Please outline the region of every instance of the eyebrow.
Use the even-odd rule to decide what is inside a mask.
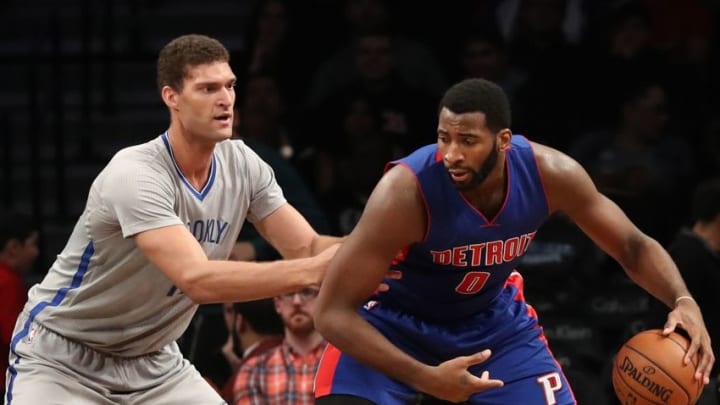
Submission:
[[[481,135],[473,133],[467,132],[458,132],[458,136],[465,137],[479,138],[480,136]],[[438,127],[437,132],[444,135],[450,134],[448,133],[450,132],[446,130]]]
[[[195,83],[195,86],[199,86],[218,85],[224,85],[228,83],[236,84],[237,82],[237,78],[233,78],[225,81],[223,81],[217,80],[219,81],[212,80],[202,81]]]

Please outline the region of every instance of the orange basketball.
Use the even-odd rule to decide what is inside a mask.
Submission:
[[[620,401],[624,405],[692,405],[696,403],[703,389],[703,382],[694,379],[694,375],[697,365],[697,355],[689,365],[684,365],[682,360],[689,346],[689,340],[681,334],[673,332],[669,337],[664,337],[660,329],[653,329],[638,333],[626,342],[620,349],[615,359],[612,374],[612,381],[615,392]]]

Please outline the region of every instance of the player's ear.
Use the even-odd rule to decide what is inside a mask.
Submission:
[[[499,131],[497,135],[497,146],[499,151],[504,151],[510,147],[512,135],[511,129],[506,128]]]
[[[161,89],[161,94],[163,101],[169,108],[173,109],[177,108],[177,99],[178,93],[171,86],[166,85]]]

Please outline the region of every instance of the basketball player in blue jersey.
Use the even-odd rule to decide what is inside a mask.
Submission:
[[[218,405],[225,402],[184,358],[175,342],[186,329],[199,303],[243,301],[293,292],[320,282],[327,264],[337,248],[338,238],[319,235],[294,208],[287,203],[270,167],[240,140],[231,140],[236,78],[229,66],[228,50],[214,39],[198,35],[186,35],[173,40],[161,50],[157,63],[160,94],[170,113],[170,129],[153,140],[118,152],[92,183],[86,206],[66,245],[42,282],[30,289],[28,300],[17,322],[11,342],[5,401],[8,405],[65,404],[199,404]],[[226,261],[246,217],[286,260],[263,263]]]
[[[677,327],[685,328],[692,340],[685,361],[697,352],[700,356],[695,377],[707,383],[714,357],[700,309],[690,295],[673,261],[657,242],[641,232],[614,203],[597,191],[583,167],[564,154],[511,133],[509,100],[500,87],[483,79],[469,79],[452,86],[440,103],[437,144],[428,145],[391,164],[370,197],[360,221],[330,263],[320,292],[315,318],[317,327],[331,344],[323,356],[316,379],[316,405],[387,405],[416,404],[422,392],[452,402],[467,401],[471,404],[575,405],[576,401],[565,377],[549,350],[533,308],[524,302],[522,279],[514,269],[545,219],[553,213],[563,212],[621,265],[635,282],[671,308],[663,331],[668,334]],[[389,269],[402,271],[402,279],[389,281],[389,291],[373,296],[373,291]]]

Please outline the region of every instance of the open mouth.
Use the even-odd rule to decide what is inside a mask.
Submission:
[[[225,125],[228,125],[232,123],[232,114],[228,113],[224,114],[220,114],[213,117],[215,121]]]
[[[456,182],[463,182],[469,179],[470,174],[469,171],[463,170],[448,170],[448,172],[452,180]]]

